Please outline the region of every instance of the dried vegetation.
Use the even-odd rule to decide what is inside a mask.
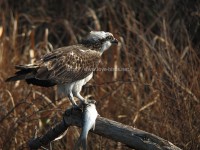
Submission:
[[[170,141],[181,148],[195,150],[200,149],[200,60],[199,39],[200,29],[199,25],[200,11],[200,2],[187,0],[183,1],[163,0],[159,1],[151,0],[146,1],[138,0],[109,0],[97,1],[59,0],[61,1],[51,0],[46,1],[0,0],[0,134],[0,149],[26,149],[26,142],[36,134],[40,135],[44,133],[61,119],[63,111],[70,105],[67,99],[57,97],[56,87],[52,88],[44,88],[28,85],[22,81],[14,83],[5,83],[4,80],[14,73],[14,64],[31,63],[45,53],[55,48],[68,45],[75,44],[90,30],[103,30],[112,32],[121,43],[117,46],[112,48],[103,55],[102,61],[99,68],[126,68],[126,71],[97,71],[91,82],[84,87],[83,93],[86,97],[90,95],[98,101],[97,108],[99,113],[103,116],[135,127],[155,134]],[[130,149],[121,144],[90,133],[89,140],[89,149]],[[63,139],[52,143],[53,149],[72,149],[79,135],[77,128],[71,128]]]

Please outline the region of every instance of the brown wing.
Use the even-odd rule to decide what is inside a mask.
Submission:
[[[39,67],[36,73],[35,74],[35,78],[39,80],[52,80],[56,82],[58,84],[65,83],[69,83],[82,79],[86,77],[92,72],[94,71],[98,64],[101,56],[99,52],[92,50],[88,50],[84,47],[80,45],[78,46],[72,46],[60,48],[44,56],[38,63]]]

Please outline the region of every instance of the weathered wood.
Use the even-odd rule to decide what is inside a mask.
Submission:
[[[159,137],[153,134],[128,126],[118,122],[114,121],[101,117],[97,117],[95,129],[94,131],[90,131],[94,133],[122,143],[126,145],[131,148],[133,148],[137,150],[181,150],[170,142]],[[70,122],[70,124],[76,126],[81,127],[81,118],[82,113],[79,111],[75,111],[72,113],[70,113],[66,111],[64,118],[65,122]]]
[[[45,146],[58,137],[67,130],[69,126],[65,121],[66,120],[63,120],[53,128],[46,133],[45,135],[38,137],[36,137],[32,139],[28,142],[28,145],[31,150],[34,150],[40,148],[41,146]]]
[[[99,135],[122,143],[126,145],[131,148],[133,148],[137,150],[181,150],[170,142],[159,137],[155,135],[123,124],[118,122],[114,121],[101,117],[97,117],[95,129],[94,131],[90,131],[92,132]],[[43,136],[33,139],[29,142],[29,145],[30,149],[36,149],[49,143],[53,140],[59,136],[70,126],[76,126],[81,127],[82,125],[82,112],[77,110],[74,110],[68,109],[63,116],[63,119],[61,123],[48,132]]]

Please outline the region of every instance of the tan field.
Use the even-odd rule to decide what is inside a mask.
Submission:
[[[56,87],[45,88],[26,84],[26,82],[22,81],[8,83],[4,80],[15,73],[14,65],[32,63],[46,53],[56,48],[75,44],[91,30],[98,30],[109,31],[118,39],[119,43],[117,46],[113,46],[103,54],[99,68],[95,71],[93,79],[84,87],[81,94],[97,101],[97,107],[98,113],[102,116],[140,129],[154,134],[168,140],[182,149],[187,150],[200,150],[200,41],[199,10],[200,2],[183,1],[156,1],[126,0],[80,1],[50,0],[44,1],[0,0],[0,134],[0,149],[10,150],[27,149],[27,143],[35,134],[39,136],[45,133],[51,128],[61,121],[63,112],[71,105],[67,98],[58,96]],[[121,143],[113,141],[97,135],[90,133],[88,143],[88,149],[99,150],[128,150],[131,149]],[[80,129],[76,127],[70,127],[66,136],[58,141],[52,142],[52,150],[72,150],[79,136]]]

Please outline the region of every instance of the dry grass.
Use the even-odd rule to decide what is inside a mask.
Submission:
[[[200,76],[199,25],[199,2],[192,3],[190,0],[183,1],[158,1],[157,3],[153,1],[128,0],[124,1],[89,1],[85,2],[81,1],[69,1],[61,0],[58,2],[53,0],[45,1],[23,1],[1,0],[0,5],[0,110],[0,147],[3,149],[24,149],[28,140],[35,135],[36,131],[39,136],[44,133],[61,119],[63,111],[70,105],[68,100],[57,97],[56,88],[44,88],[28,85],[22,81],[14,83],[5,83],[4,80],[14,73],[14,64],[30,63],[45,53],[53,49],[61,46],[74,44],[90,30],[103,30],[112,32],[120,42],[118,46],[111,49],[104,54],[100,67],[128,68],[128,71],[96,71],[94,79],[82,89],[85,96],[92,95],[98,102],[97,108],[99,113],[103,116],[144,130],[155,134],[170,141],[181,148],[195,150],[200,149]],[[96,135],[90,134],[89,139],[89,149],[130,149],[123,145]],[[53,149],[71,149],[79,136],[77,128],[71,128],[63,139],[52,144]]]

